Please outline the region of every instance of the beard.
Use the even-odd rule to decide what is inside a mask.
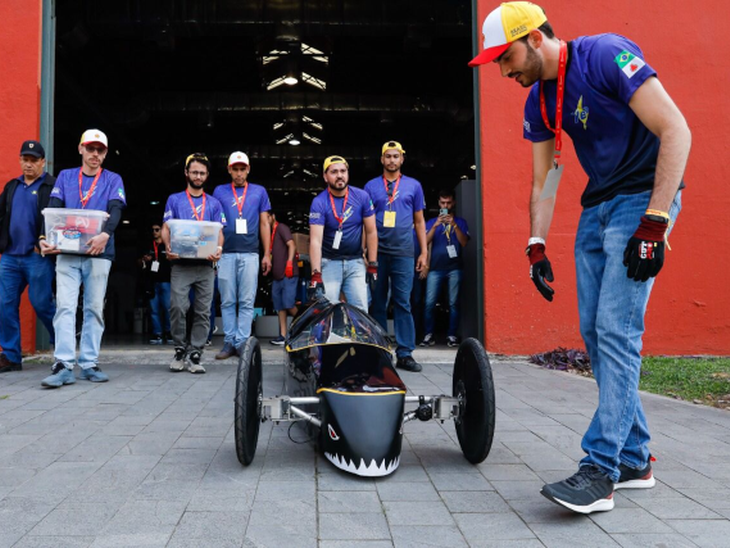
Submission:
[[[531,46],[526,42],[527,51],[524,68],[521,72],[522,79],[517,83],[520,83],[522,87],[526,88],[530,87],[541,78],[543,70],[543,60]]]
[[[188,177],[187,180],[188,185],[193,188],[197,190],[198,189],[202,189],[204,186],[204,181],[200,181],[199,179],[192,179]]]
[[[344,191],[346,188],[348,183],[343,180],[339,180],[332,183],[327,182],[329,187],[332,191],[339,192]]]

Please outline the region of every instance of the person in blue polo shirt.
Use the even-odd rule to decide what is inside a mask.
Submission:
[[[426,286],[425,315],[425,336],[420,345],[424,347],[434,345],[435,308],[442,287],[447,281],[449,308],[449,325],[447,335],[447,346],[452,347],[458,346],[457,334],[460,317],[459,294],[463,271],[463,250],[470,238],[467,221],[454,215],[455,200],[453,191],[443,189],[439,194],[439,215],[426,223],[427,242],[431,245],[430,264]]]
[[[201,363],[203,351],[209,334],[211,306],[214,290],[215,275],[214,264],[220,260],[224,242],[223,230],[218,231],[218,245],[215,251],[205,258],[182,258],[171,248],[171,235],[169,221],[176,219],[195,222],[217,222],[224,226],[227,220],[220,202],[214,197],[204,192],[204,185],[209,175],[210,162],[205,154],[193,153],[186,158],[185,165],[186,189],[168,197],[163,216],[162,237],[165,244],[168,259],[172,260],[171,275],[171,298],[170,311],[171,331],[175,348],[175,354],[169,366],[171,372],[181,372],[186,368],[192,374],[203,374],[207,371]],[[186,340],[186,316],[191,305],[190,292],[194,290],[192,326],[190,330],[189,340]]]
[[[379,250],[377,281],[372,297],[372,315],[387,331],[388,292],[390,288],[394,308],[394,328],[397,345],[396,354],[398,368],[416,372],[422,369],[412,356],[416,343],[414,321],[411,313],[410,300],[413,281],[414,262],[413,227],[420,244],[420,254],[415,259],[415,270],[421,272],[427,265],[427,248],[424,216],[425,200],[420,182],[401,173],[406,153],[401,144],[395,141],[388,141],[381,148],[381,161],[384,173],[365,184],[365,190],[370,196],[375,208]]]
[[[21,144],[20,155],[21,175],[5,184],[0,201],[0,298],[0,373],[22,370],[21,333],[19,312],[21,295],[27,286],[30,301],[37,316],[49,332],[53,343],[53,319],[55,312],[55,303],[52,288],[55,266],[53,258],[41,256],[37,247],[42,225],[42,209],[47,206],[56,179],[45,171],[45,151],[39,141],[29,140]]]
[[[331,302],[339,302],[340,292],[344,293],[347,302],[367,312],[367,283],[377,277],[378,242],[373,207],[369,195],[361,189],[349,186],[349,165],[342,156],[331,156],[325,159],[323,166],[323,176],[328,188],[313,199],[310,209],[310,257],[312,272],[310,287],[323,282],[325,297]],[[364,229],[368,265],[363,260],[363,231]]]
[[[249,157],[244,153],[239,151],[231,154],[228,161],[228,169],[232,182],[216,186],[213,195],[222,204],[228,223],[224,229],[225,242],[221,259],[219,263],[218,280],[221,299],[221,311],[224,333],[224,344],[216,359],[226,359],[234,355],[250,336],[259,274],[259,240],[263,246],[264,253],[261,262],[261,269],[264,275],[268,274],[271,268],[270,243],[271,234],[268,212],[271,208],[269,197],[264,187],[246,181],[250,171]]]
[[[654,487],[655,482],[650,462],[648,426],[638,391],[645,314],[654,279],[663,267],[665,240],[680,211],[682,180],[691,144],[691,135],[684,117],[660,83],[655,70],[645,61],[641,49],[627,38],[612,33],[579,37],[567,43],[557,38],[542,8],[528,2],[507,2],[492,11],[483,22],[484,50],[469,64],[474,66],[494,61],[503,75],[513,78],[523,87],[531,87],[524,110],[523,134],[532,144],[533,176],[530,205],[531,232],[526,253],[530,263],[530,276],[539,293],[550,302],[554,298],[552,266],[546,255],[546,241],[553,215],[557,188],[563,166],[559,164],[563,130],[569,134],[588,180],[582,199],[583,210],[574,242],[580,327],[599,389],[598,407],[581,443],[585,455],[576,474],[565,480],[545,485],[540,492],[553,502],[583,514],[614,509],[613,489]]]
[[[76,314],[80,289],[83,284],[83,321],[79,346],[78,363],[81,370],[80,378],[96,382],[105,382],[110,379],[97,365],[104,325],[104,301],[111,264],[115,257],[114,233],[121,219],[122,210],[126,205],[126,196],[122,179],[118,174],[101,168],[108,151],[108,137],[97,128],[83,132],[78,148],[82,161],[82,167],[60,171],[49,201],[49,208],[83,209],[103,211],[109,214],[101,232],[88,240],[86,254],[59,254],[56,261],[56,313],[54,318],[55,343],[53,373],[42,381],[43,386],[53,388],[76,382],[73,373],[76,354]],[[40,246],[44,254],[55,254],[61,252],[41,235]]]

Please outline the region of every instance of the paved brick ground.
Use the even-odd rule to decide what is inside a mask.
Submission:
[[[104,348],[102,368],[111,375],[111,382],[97,385],[84,380],[57,390],[42,389],[39,382],[48,372],[47,365],[27,363],[23,372],[0,375],[0,547],[274,547],[365,548],[443,546],[501,547],[639,547],[730,546],[730,413],[650,395],[643,395],[652,430],[657,488],[645,491],[617,491],[614,511],[585,517],[564,511],[537,494],[542,484],[572,475],[581,456],[580,439],[594,408],[597,390],[591,380],[540,369],[519,360],[491,359],[497,388],[498,417],[494,445],[487,461],[475,467],[464,460],[456,443],[453,423],[408,423],[400,468],[393,476],[376,480],[360,479],[337,471],[316,452],[299,426],[263,424],[255,462],[246,469],[236,459],[232,426],[236,360],[213,363],[211,351],[206,354],[207,375],[167,372],[171,349]],[[426,365],[422,374],[402,374],[412,393],[449,393],[453,350],[416,350],[416,358]],[[283,350],[265,347],[265,392],[272,395],[281,392]]]

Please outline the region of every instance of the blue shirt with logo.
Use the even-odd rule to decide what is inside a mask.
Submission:
[[[115,200],[126,206],[126,195],[121,175],[103,168],[92,194],[88,196],[88,200],[84,207],[81,197],[86,198],[92,187],[95,176],[87,176],[82,174],[81,188],[79,188],[79,174],[81,167],[60,171],[50,197],[60,199],[63,203],[65,208],[95,210],[109,212],[108,203]],[[104,251],[99,257],[112,260],[115,252],[115,235],[111,234]]]
[[[333,211],[329,192],[325,190],[315,197],[310,208],[309,221],[310,225],[323,225],[322,256],[329,259],[352,259],[362,257],[362,247],[363,219],[374,215],[373,205],[368,194],[362,189],[348,186],[347,206],[343,212],[344,197],[332,197],[337,215],[343,220],[341,241],[338,250],[332,248],[336,232],[339,230],[340,224]]]
[[[38,208],[38,191],[46,176],[45,172],[29,186],[25,184],[23,174],[18,178],[19,182],[13,195],[12,208],[13,213],[11,217],[8,230],[9,234],[9,240],[5,253],[12,255],[25,255],[34,251],[37,241],[39,217]]]
[[[239,213],[235,198],[230,183],[217,186],[212,194],[221,204],[228,223],[224,228],[224,235],[225,239],[223,253],[259,253],[259,234],[260,214],[272,209],[267,192],[264,187],[256,184],[247,183],[246,200],[242,202],[244,187],[236,187],[235,191],[238,198],[242,203],[241,217],[246,219],[246,234],[236,234],[236,221],[239,217]]]
[[[205,193],[198,197],[190,196],[195,208],[194,214],[187,192],[183,191],[169,196],[165,208],[163,216],[163,223],[172,219],[191,220],[198,220],[197,215],[202,216],[199,220],[205,221],[218,222],[226,226],[226,217],[219,201],[214,197]],[[205,198],[205,208],[203,212],[204,196]]]
[[[579,37],[569,43],[563,111],[563,128],[573,141],[577,156],[589,179],[581,200],[583,207],[592,207],[621,194],[633,194],[653,188],[659,139],[644,126],[628,105],[635,91],[649,78],[656,75],[656,71],[646,63],[639,47],[627,38],[614,34]],[[539,82],[531,88],[525,107],[523,136],[534,143],[553,139],[555,134],[546,127],[541,114]],[[543,82],[547,114],[551,127],[555,128],[556,90],[556,79]]]
[[[463,249],[456,235],[454,227],[441,225],[435,228],[431,246],[430,271],[447,271],[463,269]],[[454,217],[454,221],[460,230],[470,238],[468,226],[466,220],[460,217]],[[433,226],[436,222],[438,218],[432,218],[426,222],[426,232],[430,231]],[[456,256],[452,258],[448,255],[448,245],[453,245]]]
[[[376,222],[378,234],[378,254],[397,255],[411,257],[415,256],[412,235],[412,230],[414,225],[413,218],[414,214],[425,209],[425,201],[421,183],[415,179],[402,175],[396,192],[394,183],[389,184],[389,192],[394,193],[392,204],[385,186],[382,175],[368,182],[365,186],[365,190],[369,195],[375,208]],[[384,217],[387,210],[396,211],[395,227],[390,228],[384,227]]]

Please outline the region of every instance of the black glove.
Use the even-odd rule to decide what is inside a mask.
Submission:
[[[629,240],[625,250],[623,264],[627,267],[627,277],[644,283],[651,277],[655,277],[662,268],[664,261],[664,241],[669,219],[656,215],[644,215],[637,230]]]
[[[545,244],[532,244],[527,247],[526,253],[530,261],[530,276],[537,289],[544,298],[550,302],[553,301],[554,290],[545,283],[545,279],[549,282],[553,282],[554,278],[550,262],[545,255]]]
[[[307,300],[311,302],[312,301],[324,297],[325,287],[323,282],[321,273],[318,271],[313,271],[310,280],[307,290]]]
[[[378,263],[374,261],[370,261],[367,266],[366,273],[366,282],[369,288],[372,297],[374,293],[377,281]]]

